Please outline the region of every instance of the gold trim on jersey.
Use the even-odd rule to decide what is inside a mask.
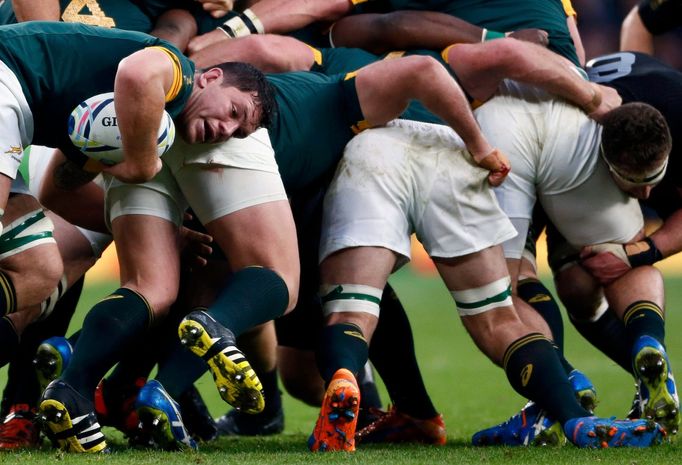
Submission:
[[[61,18],[64,22],[79,23],[93,26],[97,26],[109,28],[115,28],[116,24],[114,19],[106,15],[96,0],[71,0],[67,6],[65,7]],[[86,6],[91,13],[92,14],[80,14]]]
[[[351,126],[351,130],[352,130],[354,134],[358,134],[366,129],[368,129],[373,126],[366,120],[362,120]]]
[[[313,53],[314,58],[314,62],[319,66],[321,66],[323,61],[323,57],[321,51],[316,48],[306,44],[311,50]]]
[[[350,1],[352,5],[356,5],[364,3],[370,0],[350,0]]]
[[[165,102],[171,101],[176,97],[177,97],[181,90],[183,81],[182,76],[182,68],[178,57],[172,52],[168,49],[162,46],[152,46],[146,48],[151,49],[157,49],[164,52],[170,57],[173,64],[173,80],[172,84],[170,88],[167,92],[165,96]]]
[[[392,59],[399,58],[405,55],[406,52],[404,51],[393,51],[386,54],[386,55],[383,59],[383,60],[387,60]]]
[[[454,47],[458,45],[459,44],[452,44],[447,47],[441,52],[441,56],[444,61],[448,64],[450,64],[448,58],[449,51]]]
[[[571,2],[571,0],[562,0],[562,5],[567,16],[572,16],[577,17],[577,13],[573,6]]]

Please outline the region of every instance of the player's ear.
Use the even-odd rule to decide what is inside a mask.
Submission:
[[[208,84],[217,80],[222,80],[223,74],[222,69],[218,68],[211,68],[199,74],[198,79],[197,77],[196,84],[200,87],[204,87]]]

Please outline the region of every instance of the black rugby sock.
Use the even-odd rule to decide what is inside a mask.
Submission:
[[[368,346],[363,334],[357,325],[344,323],[323,327],[317,352],[317,362],[320,373],[326,384],[330,382],[335,372],[342,368],[348,369],[356,376],[368,360]]]
[[[404,308],[391,286],[387,284],[384,290],[380,304],[381,314],[369,348],[369,358],[384,382],[392,402],[399,411],[418,419],[429,419],[438,415],[424,384],[416,357],[413,336],[409,320]]]
[[[125,355],[130,347],[140,343],[142,337],[153,322],[153,313],[147,302],[140,294],[125,288],[120,288],[104,298],[91,309],[84,320],[82,330],[74,349],[73,358],[61,378],[87,399],[92,399],[97,385],[106,372]]]
[[[247,330],[255,326],[277,318],[285,312],[289,299],[289,295],[287,286],[283,279],[275,272],[267,268],[257,267],[248,267],[236,272],[213,304],[209,308],[207,312],[218,322],[233,332],[235,336],[239,336]]]
[[[518,296],[531,306],[546,322],[552,334],[552,338],[559,351],[563,354],[564,346],[564,329],[561,311],[556,301],[549,290],[543,283],[536,279],[528,278],[519,282],[517,289]]]
[[[570,318],[571,322],[579,333],[595,347],[628,372],[632,374],[631,347],[627,342],[629,340],[624,323],[610,310],[608,310],[595,321],[581,321]]]
[[[665,340],[665,330],[663,312],[661,308],[653,302],[644,300],[635,302],[628,307],[624,313],[623,318],[625,329],[629,337],[631,347],[639,337],[646,335],[652,337],[665,347],[664,338]]]
[[[551,342],[539,333],[531,333],[513,342],[506,350],[503,363],[504,368],[510,383],[515,390],[524,397],[532,400],[548,412],[563,425],[568,419],[591,416],[589,412],[580,406],[571,385],[559,360],[556,351]]]
[[[0,318],[0,367],[4,366],[14,357],[18,349],[20,339],[14,325],[10,319],[7,316]]]
[[[16,310],[16,292],[13,284],[9,276],[0,270],[0,317],[12,313]]]

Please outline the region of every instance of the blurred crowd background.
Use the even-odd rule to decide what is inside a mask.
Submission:
[[[587,59],[600,55],[618,51],[620,29],[621,23],[630,10],[637,4],[640,0],[572,0],[572,3],[578,14],[578,25],[586,52]],[[655,55],[668,64],[682,71],[682,27],[655,38]]]

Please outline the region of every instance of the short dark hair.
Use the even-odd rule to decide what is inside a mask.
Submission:
[[[658,166],[669,154],[672,147],[672,139],[668,125],[663,115],[656,109],[650,105],[638,102],[632,102],[621,106],[607,113],[602,120],[603,129],[602,138],[602,145],[606,159],[612,165],[630,174],[650,170]]]
[[[275,98],[275,88],[268,82],[264,73],[248,63],[238,62],[225,62],[223,63],[200,70],[200,72],[204,72],[212,68],[220,68],[223,72],[222,87],[234,87],[243,92],[252,92],[256,94],[256,102],[260,105],[261,111],[260,126],[269,127],[273,121],[277,106]]]

